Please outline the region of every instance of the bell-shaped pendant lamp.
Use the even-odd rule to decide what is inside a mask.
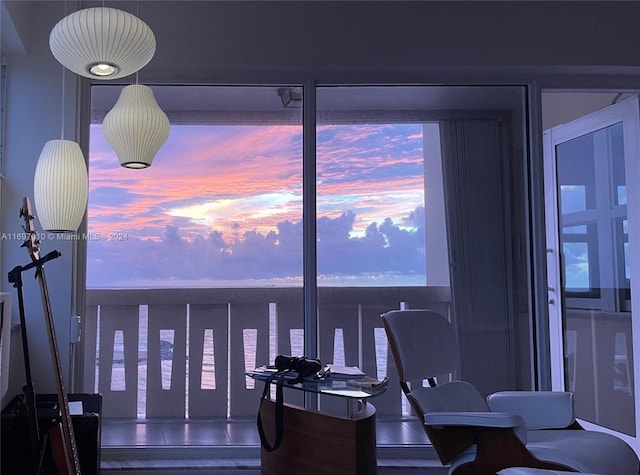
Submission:
[[[118,9],[103,7],[96,7],[79,10],[63,18],[52,29],[49,42],[51,51],[56,59],[68,69],[79,75],[94,79],[116,79],[133,74],[146,65],[154,57],[156,46],[155,37],[150,27],[136,16]]]
[[[34,181],[34,198],[37,215],[44,231],[53,232],[76,232],[79,227],[85,213],[88,195],[88,178],[86,164],[83,154],[78,144],[72,141],[59,139],[48,141],[43,148],[36,167]]]
[[[152,89],[144,85],[135,84],[124,87],[116,104],[106,115],[103,121],[103,134],[118,156],[121,166],[128,168],[145,168],[151,165],[153,159],[160,148],[166,141],[169,135],[170,126],[168,118],[157,103]]]

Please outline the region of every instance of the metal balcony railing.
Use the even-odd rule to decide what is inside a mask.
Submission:
[[[303,351],[303,288],[257,288],[209,289],[192,288],[188,289],[88,289],[84,339],[84,390],[103,394],[103,418],[199,418],[255,416],[258,395],[252,381],[244,376],[244,371],[269,362],[279,353],[301,355]],[[325,363],[332,362],[360,366],[367,374],[390,378],[390,389],[375,401],[378,415],[399,415],[403,414],[403,400],[391,358],[387,356],[387,344],[379,315],[388,310],[400,308],[430,308],[448,316],[450,309],[450,293],[447,287],[374,287],[365,288],[318,288],[318,357]],[[336,403],[328,398],[319,402],[323,410]]]

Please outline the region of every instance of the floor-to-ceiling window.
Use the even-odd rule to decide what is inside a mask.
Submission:
[[[105,395],[105,417],[160,417],[251,416],[257,396],[243,371],[272,361],[277,353],[304,354],[305,337],[313,334],[321,361],[361,366],[369,374],[392,377],[389,393],[375,402],[379,414],[401,415],[405,410],[378,314],[398,307],[430,307],[470,327],[463,338],[498,342],[495,353],[469,344],[469,360],[481,355],[529,368],[517,352],[527,353],[528,334],[514,322],[521,292],[517,278],[528,265],[524,248],[511,249],[511,234],[522,229],[521,215],[510,207],[521,199],[508,183],[522,179],[522,87],[326,86],[315,88],[314,130],[303,130],[304,92],[302,86],[154,86],[155,95],[172,122],[169,138],[147,170],[121,169],[116,155],[102,135],[101,120],[117,98],[121,87],[100,85],[92,88],[92,119],[89,161],[90,190],[88,219],[87,316],[85,387]],[[476,280],[483,282],[482,291],[457,319],[452,305],[451,270],[464,277],[456,301],[462,303]],[[311,285],[317,293],[316,315],[305,320],[304,291]],[[492,385],[517,385],[509,370],[480,378]],[[459,173],[472,188],[491,190],[477,197],[452,189]],[[312,284],[306,282],[304,253],[317,256]],[[477,317],[500,303],[499,321],[483,324]],[[453,228],[456,246],[465,239],[465,252],[452,255],[449,246]],[[493,235],[483,238],[482,218],[491,224]],[[311,239],[303,217],[315,216]],[[305,177],[304,164],[313,164],[314,177]],[[483,175],[474,170],[479,160],[487,161]],[[313,134],[315,148],[304,147],[309,134]],[[485,209],[471,211],[477,202]]]
[[[384,311],[405,306],[415,308],[427,305],[449,316],[450,298],[438,302],[434,295],[438,288],[449,289],[447,237],[444,215],[444,202],[439,125],[425,108],[423,96],[430,95],[424,87],[322,87],[317,90],[316,157],[317,275],[319,308],[318,335],[320,357],[338,364],[357,365],[380,379],[389,375],[394,382],[395,370],[387,353],[386,339],[378,317]],[[401,413],[398,387],[392,385],[393,391],[377,401],[378,414]],[[335,401],[326,398],[322,403],[325,407]]]
[[[137,398],[137,417],[154,414],[152,391],[182,393],[181,412],[199,415],[208,395],[219,394],[225,403],[210,415],[238,414],[226,394],[242,391],[245,381],[241,371],[265,363],[277,349],[273,337],[276,323],[302,329],[302,309],[299,289],[303,286],[302,265],[302,147],[301,108],[284,108],[282,94],[290,88],[264,87],[158,87],[155,94],[171,119],[170,136],[148,169],[136,170],[119,167],[117,157],[103,136],[99,118],[91,127],[87,287],[91,289],[218,289],[226,295],[213,298],[199,297],[176,308],[162,307],[154,294],[133,304],[130,321],[110,327],[108,320],[122,320],[116,311],[112,316],[104,301],[96,328],[105,329],[98,337],[99,359],[113,359],[112,367],[100,366],[95,384],[98,391]],[[117,87],[93,87],[94,113],[101,115],[119,91]],[[138,388],[137,396],[127,384],[127,343],[136,354],[138,377],[128,380]],[[227,379],[229,356],[238,363],[239,377]],[[263,289],[265,295],[257,300],[253,289]],[[161,362],[154,362],[153,347]],[[129,333],[138,335],[127,342]]]

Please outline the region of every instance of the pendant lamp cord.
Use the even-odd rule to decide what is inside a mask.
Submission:
[[[140,18],[139,11],[139,0],[137,0],[136,3],[136,17],[139,18]],[[138,71],[136,71],[135,76],[135,84],[138,85]]]
[[[62,85],[61,98],[62,102],[61,107],[61,139],[64,140],[64,132],[65,126],[64,128],[65,120],[65,69],[63,65],[62,70]]]
[[[61,102],[62,100],[61,109],[61,139],[64,140],[65,124],[65,68],[66,67],[62,66],[62,79]],[[64,17],[68,16],[67,15],[67,0],[64,0]]]

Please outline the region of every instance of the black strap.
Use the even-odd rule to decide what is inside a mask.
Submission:
[[[262,446],[267,452],[271,452],[277,450],[282,442],[283,434],[283,421],[284,411],[283,394],[284,372],[272,374],[265,383],[264,389],[260,401],[257,419],[257,426]],[[271,384],[277,377],[276,386],[275,417],[275,440],[272,446],[268,441],[264,432],[261,413],[263,401],[269,399],[269,395]]]

